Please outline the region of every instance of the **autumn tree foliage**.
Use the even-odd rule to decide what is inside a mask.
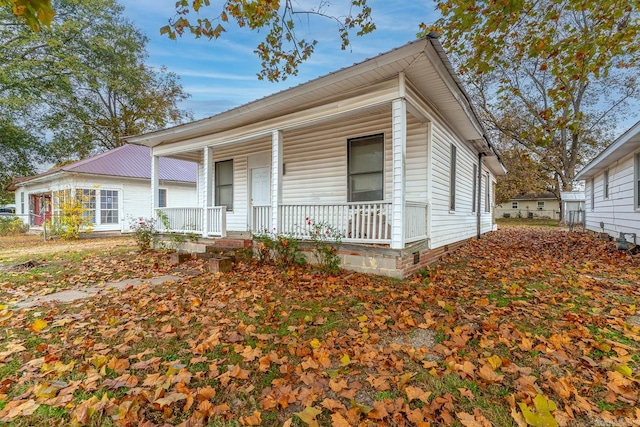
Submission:
[[[531,153],[522,147],[518,146],[513,146],[502,150],[501,157],[508,171],[506,175],[498,177],[496,185],[496,204],[501,204],[506,202],[515,196],[520,194],[541,193],[548,190],[552,182],[546,170],[544,169],[542,164],[531,157]]]
[[[461,74],[472,89],[474,102],[480,107],[488,124],[536,155],[556,176],[561,190],[571,190],[575,170],[606,144],[614,122],[628,112],[629,101],[637,99],[640,41],[639,3],[613,0],[596,1],[532,0],[487,1],[467,0],[436,1],[442,16],[433,27],[443,34],[443,46],[456,57]]]
[[[81,2],[65,0],[55,0],[52,5],[56,12],[55,17],[36,32],[21,23],[22,18],[7,8],[0,9],[0,112],[13,126],[41,142],[41,153],[49,162],[86,157],[92,153],[121,145],[121,136],[140,133],[168,126],[190,118],[189,114],[179,108],[178,104],[187,97],[182,88],[176,75],[163,69],[152,69],[145,64],[147,39],[122,16],[122,7],[113,0],[89,0]]]

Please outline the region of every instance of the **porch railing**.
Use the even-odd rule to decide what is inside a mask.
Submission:
[[[154,211],[154,217],[158,219],[156,222],[155,226],[157,230],[162,232],[185,233],[191,232],[201,234],[203,229],[203,209],[199,208],[156,208]],[[161,215],[166,216],[166,225],[160,219]]]
[[[226,206],[218,206],[214,207],[208,207],[208,220],[207,235],[211,236],[222,237],[226,237]]]
[[[274,230],[271,224],[271,206],[253,206],[252,211],[252,225],[251,230],[253,233],[257,233],[270,232]]]
[[[392,204],[387,202],[373,203],[318,204],[310,205],[305,204],[285,205],[280,205],[280,223],[279,231],[284,234],[289,234],[299,238],[309,238],[313,230],[313,224],[327,224],[340,233],[343,242],[390,243],[391,239],[391,226]]]
[[[428,214],[428,205],[427,203],[407,201],[405,205],[405,241],[408,243],[425,239],[428,237],[428,226],[427,222]]]

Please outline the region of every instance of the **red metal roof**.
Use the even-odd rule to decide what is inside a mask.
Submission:
[[[18,182],[14,181],[14,185],[48,175],[60,172],[82,173],[98,175],[151,179],[151,151],[149,147],[128,144],[91,157],[33,176],[22,179]],[[197,179],[197,163],[171,158],[160,157],[159,162],[159,179],[168,181],[189,182],[195,183]]]

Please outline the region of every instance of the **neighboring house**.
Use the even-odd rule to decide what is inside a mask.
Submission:
[[[578,173],[574,179],[586,181],[586,228],[593,231],[600,232],[604,231],[613,237],[619,237],[619,233],[633,233],[640,238],[640,121],[617,139]],[[626,236],[628,241],[631,236]]]
[[[189,213],[183,209],[167,210],[177,230],[192,218],[199,218],[196,231],[207,237],[231,235],[241,236],[268,231],[309,239],[310,223],[328,223],[342,234],[341,259],[343,268],[394,276],[410,274],[462,242],[494,229],[492,218],[495,176],[506,173],[504,167],[489,141],[439,42],[431,38],[425,38],[303,84],[208,118],[168,129],[128,138],[129,142],[152,147],[154,171],[161,159],[170,156],[199,162],[199,207]],[[151,188],[157,188],[157,175],[153,175]]]
[[[41,228],[45,218],[49,220],[56,217],[59,206],[59,199],[65,192],[82,193],[88,212],[92,219],[94,231],[116,231],[127,232],[132,218],[151,217],[150,179],[151,175],[151,150],[145,146],[125,145],[110,151],[33,176],[15,179],[8,189],[15,192],[16,214],[33,228]],[[182,160],[166,158],[161,161],[159,175],[156,180],[156,206],[197,206],[197,192],[196,187],[197,167],[195,163]]]
[[[527,194],[514,196],[506,203],[496,206],[495,213],[496,218],[510,217],[513,218],[543,218],[560,219],[560,205],[556,196],[551,191],[539,194]]]

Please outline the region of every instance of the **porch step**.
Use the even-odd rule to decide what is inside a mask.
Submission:
[[[207,251],[211,249],[217,251],[221,249],[227,249],[250,248],[252,245],[252,239],[240,239],[222,238],[218,238],[214,240],[205,244],[207,247]]]

